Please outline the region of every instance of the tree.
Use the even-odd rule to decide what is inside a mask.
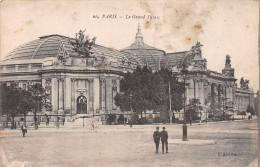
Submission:
[[[29,91],[21,89],[22,98],[20,99],[19,100],[18,104],[17,104],[18,106],[18,110],[20,114],[23,114],[24,118],[24,124],[26,124],[26,117],[29,111],[30,112],[32,110],[33,106],[33,104],[31,100],[32,98],[31,93]]]
[[[184,97],[183,98],[184,90],[184,85],[183,83],[178,81],[178,79],[176,75],[173,75],[173,73],[167,69],[161,69],[161,70],[157,72],[163,79],[165,86],[165,90],[168,94],[169,92],[169,86],[170,84],[171,101],[172,99],[171,108],[174,110],[178,112],[183,109],[183,105]],[[167,108],[169,111],[169,98],[167,98]]]
[[[117,114],[112,114],[110,113],[107,118],[107,122],[110,126],[114,121],[115,123],[116,115]]]
[[[122,111],[131,110],[134,112],[140,113],[142,118],[142,113],[147,111],[148,110],[153,110],[158,109],[160,105],[161,106],[165,105],[165,104],[167,100],[167,94],[164,88],[165,86],[163,80],[163,78],[158,75],[153,73],[151,69],[146,66],[142,67],[144,68],[139,67],[132,73],[126,73],[123,80],[121,82],[121,88],[122,94],[117,94],[115,98],[114,97],[115,103],[118,107],[119,106]]]
[[[187,120],[188,116],[191,124],[192,120],[196,120],[198,117],[198,112],[199,114],[202,109],[201,103],[200,103],[199,99],[193,98],[194,99],[190,99],[189,103],[186,108],[187,108],[186,111],[186,116],[185,120],[186,118]]]
[[[123,114],[120,114],[117,122],[119,123],[117,124],[122,124],[126,123],[127,119],[125,118]]]
[[[30,100],[32,104],[31,106],[31,110],[34,114],[34,125],[35,129],[38,129],[37,119],[36,114],[39,112],[41,112],[43,107],[47,108],[47,109],[51,108],[51,104],[47,102],[47,97],[44,89],[40,83],[35,83],[37,84],[31,85],[29,86],[28,90],[30,93],[30,98],[26,100]]]
[[[217,94],[214,92],[210,92],[207,97],[206,102],[205,100],[205,105],[209,107],[207,107],[208,118],[214,119],[218,118],[218,120],[223,113],[221,110],[221,103],[218,98]]]
[[[7,127],[8,125],[8,120],[9,116],[12,118],[11,123],[11,128],[14,128],[14,118],[18,115],[20,111],[18,107],[19,101],[22,97],[21,90],[22,89],[18,88],[17,84],[13,82],[14,83],[10,83],[10,84],[8,87],[7,83],[2,83],[1,86],[1,110],[4,112],[2,113],[7,115]]]
[[[249,105],[248,104],[246,112],[252,114],[250,115],[255,115],[255,112],[253,107]]]

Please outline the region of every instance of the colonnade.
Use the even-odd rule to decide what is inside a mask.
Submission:
[[[216,100],[218,101],[222,99],[223,97],[227,100],[225,101],[233,101],[234,93],[234,86],[233,88],[232,84],[220,83],[203,79],[198,79],[194,78],[196,79],[187,79],[186,83],[188,83],[186,86],[186,104],[188,104],[190,99],[196,98],[194,99],[199,99],[202,106],[204,106],[206,102],[206,99],[208,99],[210,95],[211,96],[216,96]]]

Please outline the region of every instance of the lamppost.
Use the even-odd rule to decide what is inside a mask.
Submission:
[[[187,141],[187,131],[186,118],[185,120],[186,116],[186,111],[185,107],[186,101],[186,94],[185,96],[186,92],[186,84],[185,79],[186,81],[186,75],[188,72],[188,71],[184,66],[181,71],[182,76],[183,74],[184,89],[184,115],[183,130],[183,139],[181,140],[186,141]]]
[[[132,95],[130,91],[129,98],[129,103],[130,111],[132,111],[131,102]],[[125,125],[125,115],[124,117],[124,127]],[[124,115],[124,112],[123,113]]]
[[[171,91],[170,87],[171,89],[170,81],[169,79],[169,111],[170,121],[170,125],[172,125],[172,116],[173,118],[171,107],[172,103],[171,105]]]

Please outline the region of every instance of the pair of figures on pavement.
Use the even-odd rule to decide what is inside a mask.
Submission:
[[[166,147],[166,153],[168,153],[168,134],[166,130],[165,132],[165,127],[163,127],[163,131],[160,132],[159,129],[159,127],[156,127],[156,131],[154,132],[153,137],[156,147],[156,153],[158,153],[159,146],[160,140],[161,138],[162,146],[162,152],[164,155],[164,144]]]

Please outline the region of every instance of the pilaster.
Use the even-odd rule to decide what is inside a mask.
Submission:
[[[111,111],[112,109],[112,91],[111,78],[108,78],[107,76],[106,81],[106,111]]]
[[[55,114],[58,110],[58,82],[57,78],[52,78],[51,83],[52,84],[51,89],[51,101],[54,113],[55,111]]]
[[[64,78],[58,78],[58,87],[59,91],[58,89],[58,96],[59,100],[58,103],[59,101],[58,105],[58,109],[60,110],[64,110]]]
[[[71,78],[71,114],[73,115],[77,113],[76,111],[75,98],[75,88],[76,84],[75,83],[76,79],[75,78]]]
[[[94,95],[93,93],[94,97],[94,110],[99,109],[99,105],[100,95],[100,90],[99,86],[100,88],[100,83],[99,78],[94,78],[94,82],[93,80],[94,84],[93,85],[94,93],[93,91]]]

